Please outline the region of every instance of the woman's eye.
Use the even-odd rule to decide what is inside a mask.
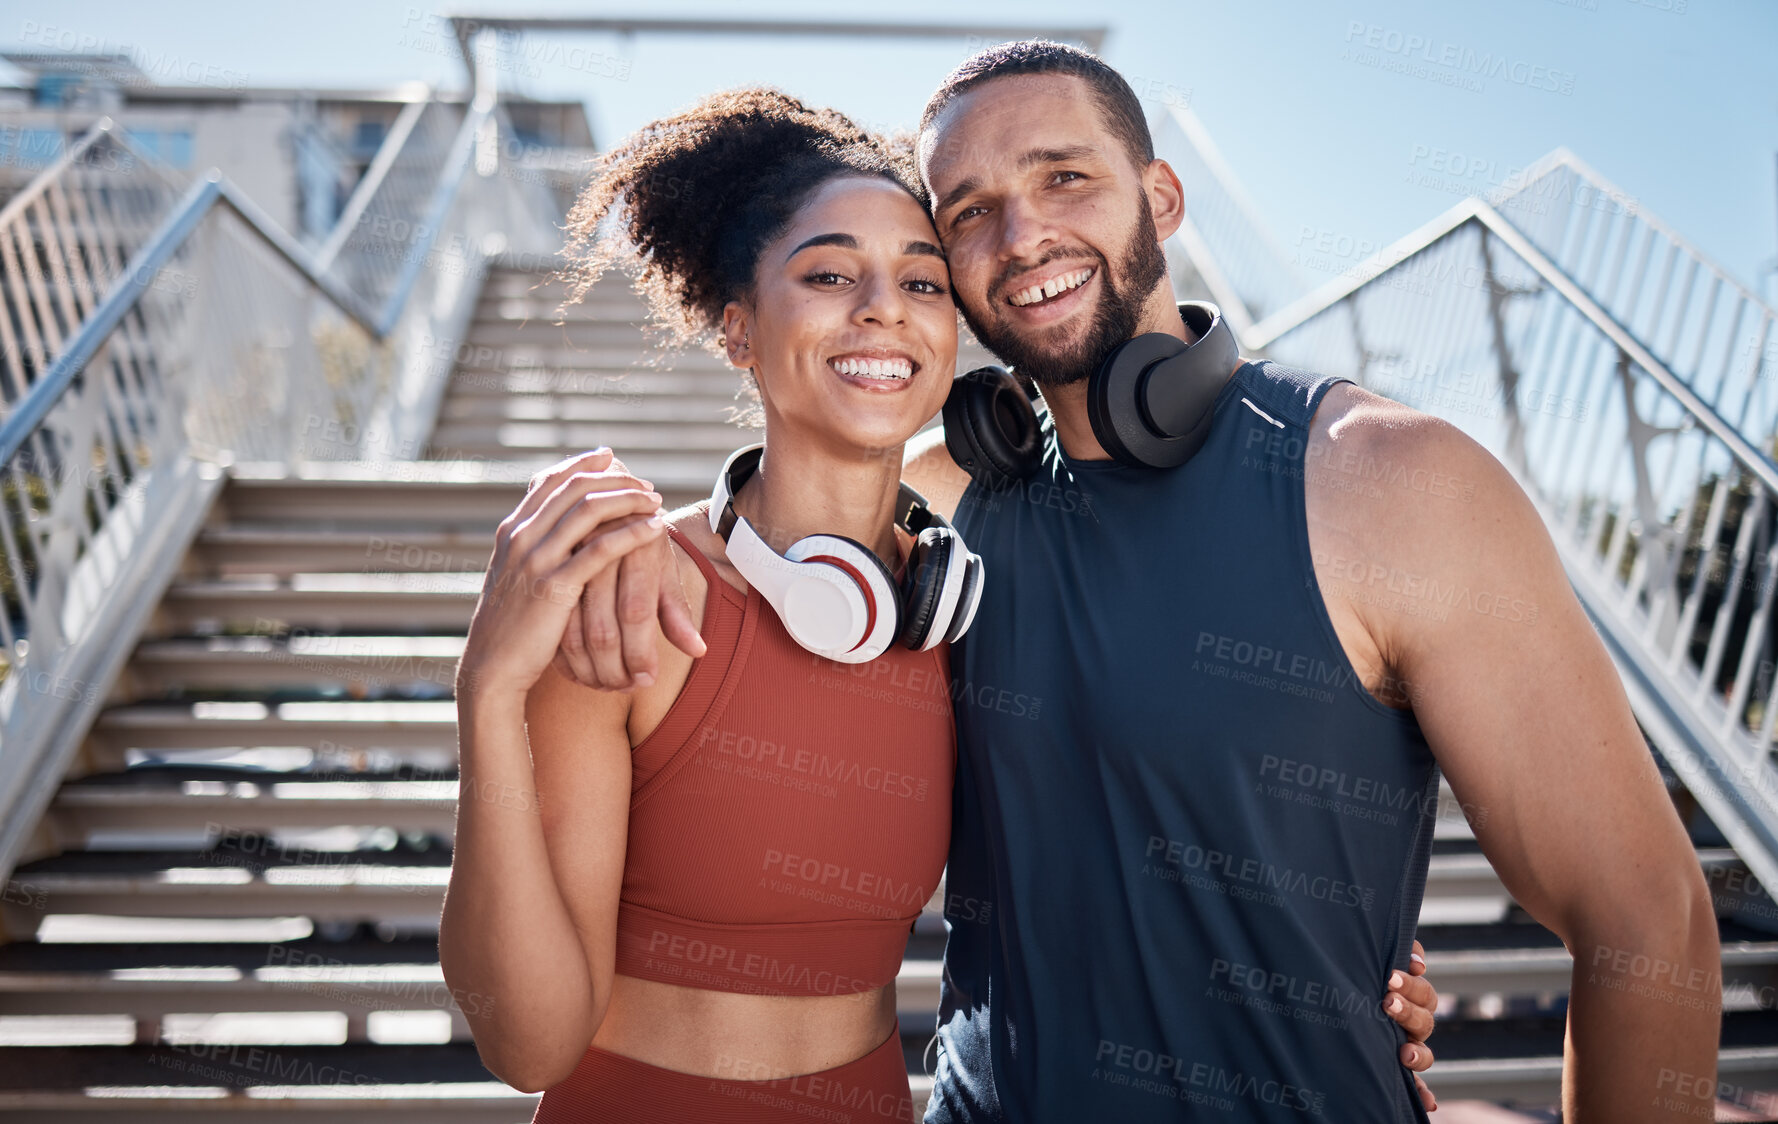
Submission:
[[[817,271],[807,276],[805,280],[811,284],[824,285],[839,285],[849,283],[849,279],[837,273],[829,271]]]
[[[922,279],[913,279],[906,283],[916,292],[932,295],[944,295],[949,291],[944,285],[938,282]]]

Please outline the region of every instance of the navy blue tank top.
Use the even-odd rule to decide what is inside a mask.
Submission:
[[[959,761],[945,899],[947,930],[934,1091],[926,1121],[1427,1121],[1397,1050],[1406,1037],[1380,1008],[1390,970],[1406,967],[1425,885],[1438,793],[1437,767],[1412,711],[1384,705],[1363,686],[1339,642],[1314,575],[1305,516],[1304,479],[1309,423],[1324,392],[1340,380],[1257,360],[1242,364],[1221,390],[1207,444],[1180,469],[1159,471],[1067,457],[1046,416],[1043,466],[1019,487],[994,492],[972,483],[960,503],[956,527],[986,563],[986,593],[972,631],[951,649]]]

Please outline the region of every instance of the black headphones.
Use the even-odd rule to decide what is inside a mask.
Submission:
[[[1214,403],[1238,360],[1240,352],[1232,331],[1214,303],[1179,302],[1180,316],[1197,337],[1190,345],[1167,333],[1143,333],[1116,347],[1088,381],[1088,418],[1099,444],[1119,463],[1167,469],[1183,464],[1201,448],[1209,433]],[[1042,455],[1037,416],[1031,399],[1036,387],[992,365],[956,377],[942,411],[947,448],[954,460],[984,486],[993,491],[1010,487],[1035,472]]]

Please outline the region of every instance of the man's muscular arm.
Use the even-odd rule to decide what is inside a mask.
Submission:
[[[1374,642],[1382,670],[1401,683],[1437,759],[1472,820],[1478,842],[1516,901],[1563,940],[1574,958],[1563,1087],[1564,1118],[1574,1124],[1689,1119],[1688,1107],[1663,1109],[1661,1073],[1680,1072],[1706,1088],[1713,1084],[1720,1014],[1720,955],[1713,907],[1698,862],[1649,753],[1613,664],[1570,587],[1541,517],[1506,468],[1456,427],[1346,384],[1329,391],[1315,418],[1305,468],[1311,550],[1329,611],[1357,618]],[[1668,965],[1633,977],[1627,964]]]

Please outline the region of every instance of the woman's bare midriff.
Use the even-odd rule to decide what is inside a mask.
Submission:
[[[897,1028],[894,985],[862,993],[832,996],[762,996],[680,986],[616,974],[613,979],[610,1002],[592,1045],[663,1069],[733,1080],[770,1080],[820,1072],[863,1057],[885,1041]]]

